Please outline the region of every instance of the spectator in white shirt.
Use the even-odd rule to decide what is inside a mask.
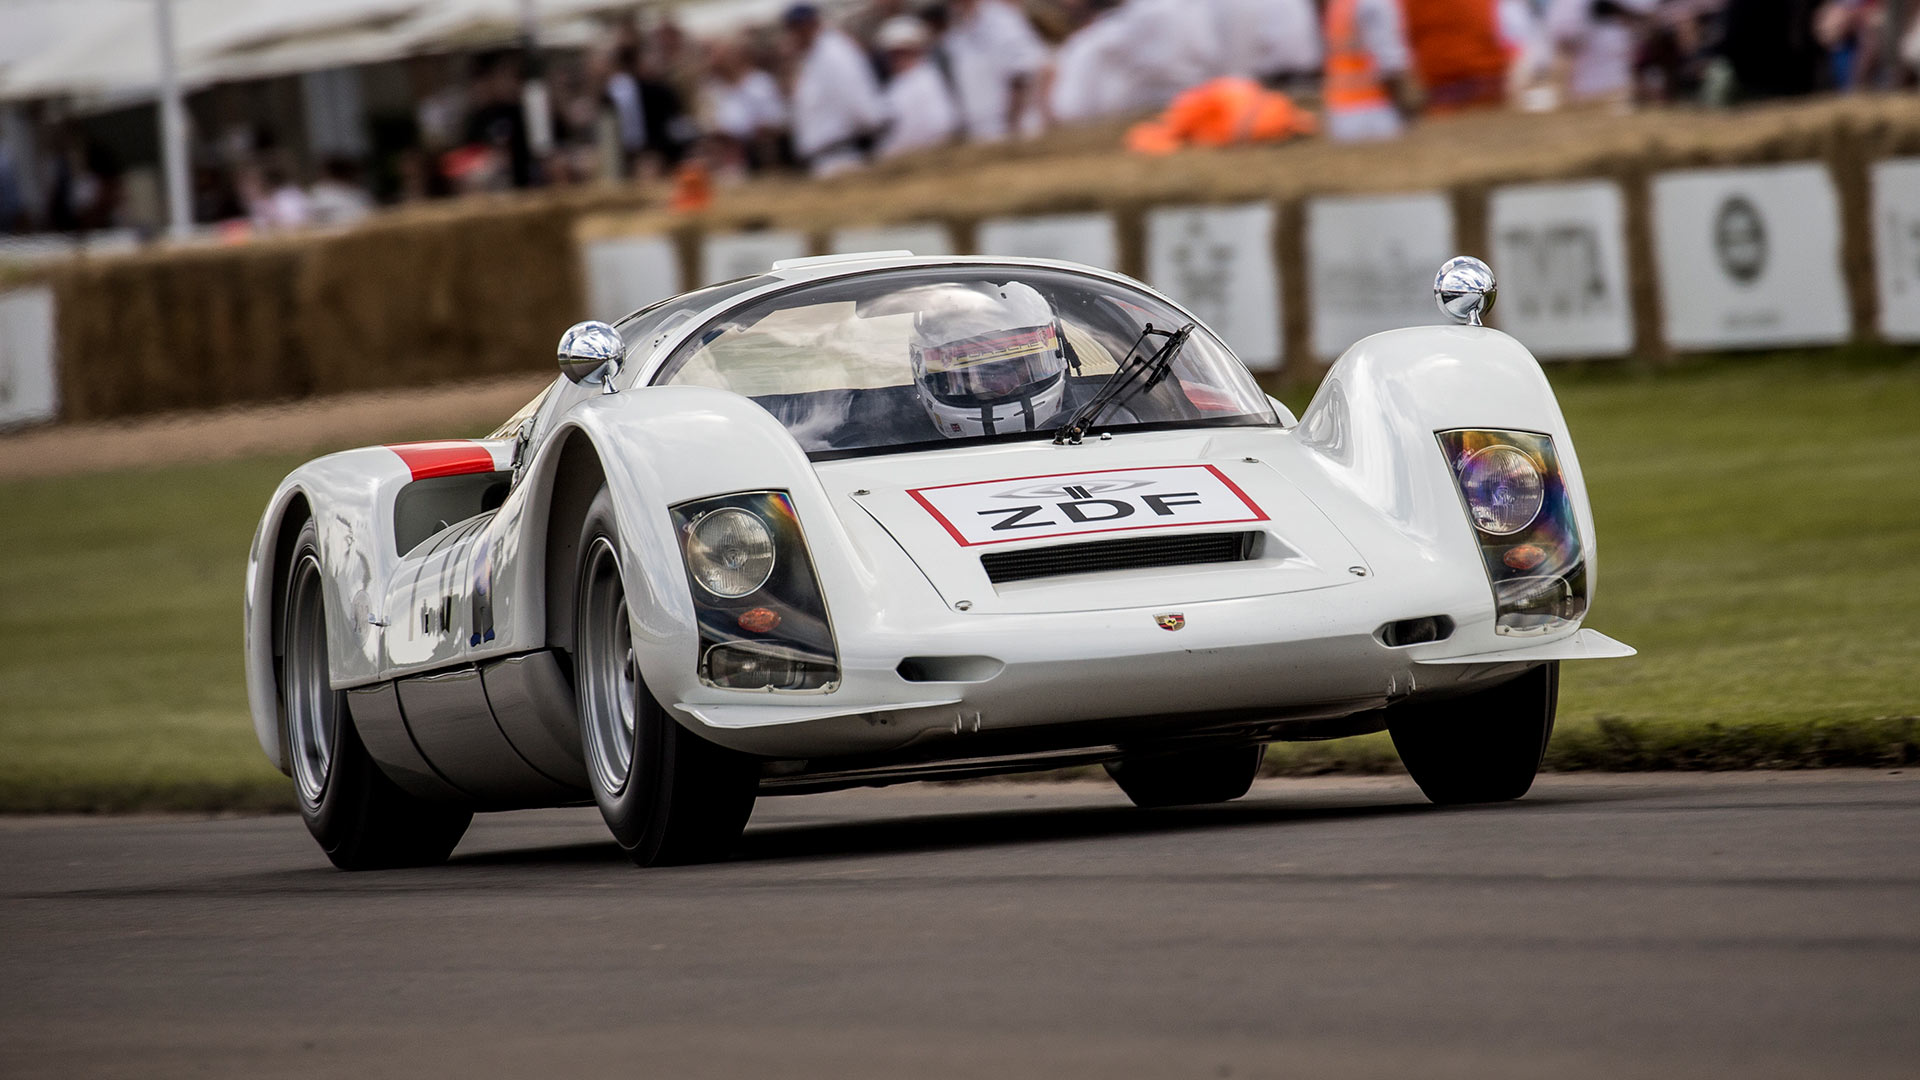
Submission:
[[[1049,112],[1056,122],[1075,123],[1098,119],[1126,111],[1130,106],[1131,82],[1117,61],[1126,25],[1113,14],[1119,0],[1082,0],[1079,6],[1088,19],[1064,40],[1055,55],[1048,95]]]
[[[931,39],[924,22],[913,16],[901,14],[881,25],[875,36],[875,44],[886,59],[891,77],[883,92],[890,124],[876,151],[881,159],[951,141],[959,129],[959,116],[945,77],[926,54]]]
[[[788,126],[788,107],[777,81],[767,71],[754,66],[745,48],[737,41],[723,41],[712,46],[709,62],[710,77],[703,89],[709,133],[726,140],[730,151],[736,151],[745,167],[758,170],[773,164],[779,160],[779,146]]]
[[[314,224],[339,226],[354,224],[368,217],[373,211],[373,199],[360,184],[359,169],[352,160],[333,157],[324,164],[322,177],[312,185],[308,197],[308,212]]]
[[[1020,129],[1029,114],[1038,104],[1038,90],[1050,53],[1022,11],[1007,0],[952,0],[950,7],[951,23],[944,41],[958,95],[960,110],[967,134],[974,141],[997,141]]]
[[[1547,28],[1559,49],[1569,57],[1567,96],[1571,102],[1626,101],[1631,98],[1634,80],[1634,65],[1641,24],[1657,4],[1657,0],[1551,0],[1546,15]]]
[[[1165,106],[1182,91],[1221,75],[1221,49],[1211,12],[1194,0],[1127,0],[1109,18],[1117,23],[1108,36],[1111,47],[1101,62],[1127,76],[1126,110],[1156,109]]]
[[[1273,86],[1287,86],[1309,77],[1319,70],[1322,60],[1319,20],[1312,0],[1211,0],[1215,29],[1221,49],[1218,74],[1252,78]]]
[[[851,38],[837,29],[823,25],[818,9],[813,4],[794,4],[782,19],[800,61],[793,88],[792,125],[795,153],[816,178],[858,169],[864,164],[867,149],[886,120],[885,106],[874,74],[865,54]]]

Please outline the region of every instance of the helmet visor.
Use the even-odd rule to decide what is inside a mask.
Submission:
[[[962,407],[982,407],[1016,399],[1046,386],[1065,369],[1054,325],[999,331],[918,350],[925,388],[939,401]]]

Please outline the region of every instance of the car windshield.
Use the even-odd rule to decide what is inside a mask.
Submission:
[[[1161,299],[1119,282],[1061,269],[976,264],[874,272],[803,285],[754,300],[711,321],[676,349],[653,381],[659,385],[695,385],[725,389],[750,397],[780,420],[809,454],[818,457],[924,449],[961,442],[1049,437],[1130,358],[1141,363],[1190,320]],[[1269,402],[1242,364],[1204,329],[1185,342],[1165,379],[1103,414],[1095,432],[1277,423]]]

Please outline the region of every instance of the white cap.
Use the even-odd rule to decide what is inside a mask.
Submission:
[[[909,15],[899,15],[888,19],[878,29],[875,40],[878,47],[884,51],[891,51],[926,48],[929,36],[925,23],[919,18]]]

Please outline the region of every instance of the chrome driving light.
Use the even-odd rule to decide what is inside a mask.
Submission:
[[[1540,467],[1531,456],[1510,444],[1496,444],[1471,452],[1458,465],[1458,479],[1475,527],[1496,537],[1513,534],[1532,524],[1545,503],[1546,485]]]
[[[709,512],[692,523],[687,536],[686,559],[693,580],[705,590],[719,597],[734,599],[749,595],[760,589],[773,573],[776,561],[776,550],[771,530],[760,516],[742,508],[730,507]]]
[[[1495,597],[1495,632],[1504,635],[1537,635],[1561,631],[1585,616],[1588,602],[1587,560],[1573,505],[1551,436],[1521,431],[1464,429],[1436,433],[1455,480]]]

